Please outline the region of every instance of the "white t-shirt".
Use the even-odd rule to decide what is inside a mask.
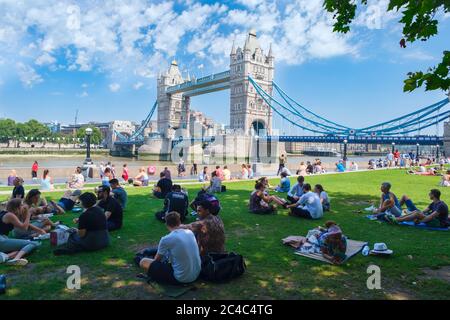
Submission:
[[[188,283],[195,281],[199,276],[201,269],[201,263],[198,245],[195,237],[192,231],[184,229],[176,229],[169,234],[161,238],[158,248],[158,254],[168,259],[173,267],[174,272],[174,276],[179,282]]]
[[[309,191],[301,196],[301,197],[297,203],[299,208],[300,207],[308,211],[313,219],[318,219],[322,217],[323,215],[323,209],[322,204],[319,197],[315,192]]]

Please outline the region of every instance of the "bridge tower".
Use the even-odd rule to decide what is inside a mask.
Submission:
[[[248,81],[248,74],[268,93],[272,94],[273,87],[272,82],[274,75],[274,59],[271,44],[268,54],[265,55],[258,41],[255,30],[251,30],[246,39],[244,47],[236,49],[234,42],[230,56],[230,128],[239,131],[246,135],[254,133],[265,134],[263,133],[271,134],[272,128],[272,110],[257,93],[255,89]]]
[[[177,85],[185,82],[178,67],[178,63],[174,60],[167,71],[158,77],[157,82],[157,97],[158,105],[157,130],[165,137],[170,137],[175,130],[187,127],[189,112],[185,107],[186,103],[183,99],[182,93],[172,94],[167,94],[166,90],[168,87]],[[187,107],[189,110],[189,106],[187,102]]]

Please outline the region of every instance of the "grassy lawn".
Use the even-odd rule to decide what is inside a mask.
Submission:
[[[288,216],[286,210],[280,210],[277,216],[256,216],[247,212],[247,200],[254,184],[250,182],[229,183],[227,192],[219,196],[223,207],[221,215],[225,225],[227,238],[226,250],[240,253],[245,257],[248,269],[243,277],[226,284],[197,283],[198,290],[185,294],[182,299],[298,299],[450,299],[450,283],[441,278],[426,276],[425,267],[432,271],[450,265],[450,232],[430,231],[378,223],[365,219],[365,213],[355,213],[355,210],[367,207],[369,200],[378,201],[380,183],[386,181],[393,183],[393,191],[399,196],[406,193],[416,200],[418,207],[425,207],[429,202],[427,195],[429,190],[437,186],[440,177],[427,177],[411,176],[399,170],[308,177],[307,182],[312,184],[321,183],[329,193],[332,203],[332,211],[321,221],[308,221]],[[112,245],[104,251],[67,257],[55,257],[47,240],[29,259],[31,264],[24,268],[0,266],[0,273],[8,276],[9,290],[0,299],[163,299],[150,285],[136,278],[139,271],[132,263],[133,253],[144,247],[157,244],[160,237],[166,233],[165,226],[154,219],[154,212],[162,207],[162,200],[150,199],[148,189],[129,189],[129,206],[126,211],[123,230],[112,234]],[[368,241],[372,246],[374,242],[386,242],[395,253],[391,258],[384,258],[358,255],[342,266],[332,266],[294,255],[292,249],[281,244],[281,239],[290,235],[303,235],[327,219],[333,219],[339,223],[347,236],[352,239]],[[82,290],[70,291],[66,289],[66,268],[70,265],[80,265],[82,273]],[[379,265],[382,273],[382,290],[367,290],[367,267],[372,264]],[[76,214],[69,213],[57,218],[70,224]],[[199,189],[199,185],[187,185],[191,200]],[[449,200],[450,189],[442,189],[444,202]],[[62,193],[52,193],[52,198],[57,199]]]

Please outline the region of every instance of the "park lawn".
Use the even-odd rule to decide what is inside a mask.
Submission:
[[[430,231],[369,221],[365,217],[366,213],[356,213],[355,210],[367,207],[369,200],[378,201],[380,184],[385,181],[393,182],[393,191],[399,196],[405,193],[415,199],[420,208],[429,204],[427,193],[438,185],[439,177],[423,177],[407,175],[403,170],[381,171],[307,177],[306,181],[312,184],[321,183],[330,194],[333,209],[320,221],[309,221],[287,216],[287,210],[279,210],[279,215],[259,216],[248,213],[247,202],[254,183],[250,181],[227,184],[228,191],[219,196],[223,209],[220,214],[225,224],[227,240],[226,249],[244,255],[248,267],[247,272],[241,277],[227,284],[197,283],[198,290],[184,294],[183,299],[402,299],[450,299],[450,284],[447,279],[426,276],[425,269],[435,270],[450,265],[450,232]],[[48,240],[29,258],[30,264],[23,268],[0,266],[0,274],[7,274],[9,289],[0,299],[159,299],[167,297],[158,294],[153,287],[135,277],[140,272],[131,262],[135,252],[144,247],[157,244],[160,237],[166,233],[165,226],[156,220],[152,214],[162,206],[162,201],[149,198],[149,189],[129,189],[129,204],[125,213],[124,228],[112,234],[112,245],[107,249],[99,252],[60,257],[53,256]],[[281,244],[281,239],[290,235],[305,235],[307,231],[328,220],[336,220],[350,239],[367,241],[371,244],[385,241],[394,252],[392,257],[386,258],[358,255],[341,266],[328,265],[293,254],[293,250]],[[66,289],[66,268],[70,265],[79,265],[82,273],[82,290],[70,291]],[[368,277],[367,268],[374,263],[381,268],[381,290],[368,290],[366,283]],[[200,185],[187,185],[191,200],[199,189]],[[71,212],[58,218],[65,222],[71,221],[76,215]],[[450,200],[450,189],[442,189],[444,202]],[[53,193],[52,198],[56,200],[61,193]]]

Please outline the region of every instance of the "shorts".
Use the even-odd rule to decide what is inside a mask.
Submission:
[[[251,210],[251,213],[262,215],[272,214],[275,213],[275,208],[273,206],[269,206],[271,207],[257,209],[255,210]]]
[[[301,208],[292,208],[291,211],[291,215],[302,218],[311,219],[313,219],[309,211]]]
[[[177,280],[174,276],[174,271],[171,265],[171,264],[165,262],[157,261],[153,261],[150,266],[149,270],[148,271],[148,275],[150,279],[158,283],[176,285],[181,285],[182,283]]]

